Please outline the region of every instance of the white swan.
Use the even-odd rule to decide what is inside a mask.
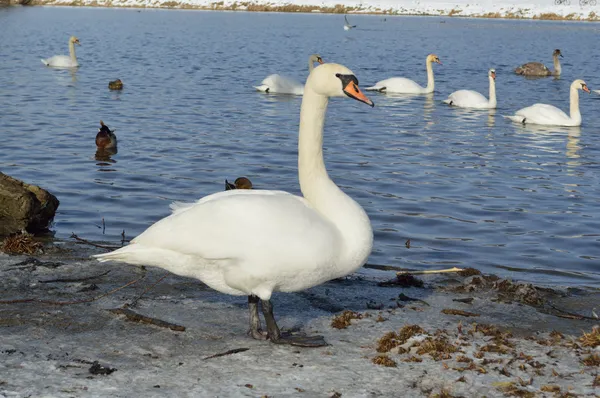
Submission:
[[[270,75],[262,81],[260,86],[255,87],[256,90],[267,93],[275,93],[299,95],[303,95],[304,89],[304,85],[291,78],[285,77],[277,74]],[[309,74],[311,73],[314,67],[314,63],[317,62],[323,65],[323,61],[320,55],[316,54],[312,54],[309,58],[308,63]]]
[[[448,99],[444,100],[443,102],[450,105],[465,108],[488,109],[496,108],[497,105],[495,83],[496,75],[495,69],[490,69],[488,73],[489,83],[489,100],[483,95],[478,92],[471,90],[458,90],[449,95]]]
[[[348,68],[337,64],[324,64],[314,69],[307,79],[300,115],[298,169],[302,198],[283,191],[235,189],[208,195],[193,204],[172,204],[173,214],[155,223],[126,246],[110,253],[94,256],[101,261],[117,260],[131,264],[161,267],[176,274],[199,279],[212,288],[231,295],[248,295],[251,336],[257,339],[264,339],[258,315],[258,301],[261,300],[269,338],[272,342],[306,346],[321,346],[325,344],[321,336],[312,337],[282,336],[274,318],[270,299],[273,291],[290,292],[302,290],[352,273],[364,264],[372,248],[373,234],[368,216],[360,205],[342,191],[328,176],[323,157],[323,129],[329,97],[350,97],[373,106],[373,103],[358,89],[358,80]]]
[[[351,25],[348,20],[346,15],[344,15],[345,19],[344,31],[345,30],[347,31],[357,27],[355,26],[357,25]]]
[[[412,80],[406,78],[398,77],[391,78],[377,82],[374,86],[368,87],[365,90],[377,91],[389,93],[425,94],[434,92],[434,78],[432,66],[432,62],[441,63],[438,57],[434,54],[429,54],[426,59],[426,66],[428,81],[426,88],[421,86]]]
[[[582,121],[581,114],[579,108],[579,99],[578,90],[580,89],[588,93],[591,92],[583,80],[579,79],[572,82],[570,89],[570,116],[555,106],[546,104],[537,104],[521,109],[513,116],[506,116],[512,121],[524,124],[552,125],[557,126],[580,126]]]
[[[65,67],[70,68],[79,66],[78,62],[76,58],[75,49],[74,44],[80,45],[79,39],[75,36],[71,36],[69,40],[69,56],[61,55],[56,55],[50,58],[46,59],[41,59],[41,61],[44,65],[52,67]]]

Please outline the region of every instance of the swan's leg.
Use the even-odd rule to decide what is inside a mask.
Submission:
[[[322,336],[302,336],[282,335],[278,326],[277,325],[273,315],[273,307],[270,300],[262,300],[263,312],[267,326],[268,336],[271,341],[276,344],[286,344],[305,347],[320,347],[328,345]]]
[[[267,340],[267,335],[261,328],[260,320],[259,316],[258,307],[259,298],[254,295],[248,295],[249,318],[250,324],[250,329],[248,333],[255,339],[260,340]]]

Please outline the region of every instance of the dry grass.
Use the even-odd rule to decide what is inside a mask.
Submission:
[[[432,398],[453,398],[457,397],[453,395],[446,389],[440,389],[442,390],[438,393],[430,396]]]
[[[409,362],[407,363],[413,362],[417,363],[422,362],[422,358],[420,358],[415,356],[411,356],[402,360],[404,362]]]
[[[590,333],[586,333],[584,332],[582,337],[579,338],[579,340],[582,344],[583,347],[590,347],[594,348],[600,345],[600,327],[596,326],[597,327],[594,327]]]
[[[34,241],[33,235],[26,233],[22,233],[11,235],[5,238],[0,247],[0,250],[6,253],[13,254],[28,254],[30,255],[40,253],[42,250],[43,245],[39,242]]]
[[[584,358],[581,362],[586,366],[600,366],[600,354],[596,353],[593,354],[588,356]]]
[[[426,332],[418,325],[405,325],[398,333],[394,332],[388,332],[382,337],[378,340],[377,351],[383,353],[388,352],[394,348],[406,343],[409,339],[415,335],[421,334]],[[403,353],[407,350],[402,350],[404,351],[399,353]]]
[[[449,17],[462,13],[462,10],[460,9],[452,9],[448,14]]]
[[[560,392],[561,390],[560,386],[556,385],[544,385],[539,389],[543,392]]]
[[[417,354],[422,355],[429,354],[433,359],[437,361],[451,359],[453,354],[459,351],[457,347],[452,344],[448,342],[447,338],[439,336],[435,338],[428,338],[423,341],[420,345],[417,351]]]
[[[362,319],[363,315],[359,313],[347,310],[341,314],[337,316],[332,320],[331,325],[333,328],[340,329],[344,329],[351,325],[351,320],[356,319]]]
[[[600,375],[597,375],[594,380],[592,384],[593,387],[600,387]]]
[[[374,357],[372,360],[373,363],[381,366],[390,367],[397,367],[397,363],[386,355],[381,355]]]
[[[479,16],[482,18],[491,18],[493,19],[502,18],[502,15],[498,12],[490,12]]]
[[[536,394],[533,392],[525,390],[518,388],[515,382],[507,382],[501,383],[497,387],[498,389],[508,396],[520,397],[525,398],[535,398]]]

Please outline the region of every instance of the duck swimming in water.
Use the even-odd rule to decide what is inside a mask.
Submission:
[[[252,189],[252,183],[248,178],[244,177],[238,177],[234,182],[233,184],[228,182],[228,180],[225,180],[225,190],[240,189]]]
[[[117,138],[114,132],[116,130],[111,130],[104,124],[102,120],[100,122],[101,126],[96,136],[96,146],[100,149],[105,149],[116,148],[117,144]]]

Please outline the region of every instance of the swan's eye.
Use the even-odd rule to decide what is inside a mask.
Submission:
[[[335,76],[339,78],[341,78],[341,74],[340,73],[336,73],[336,75]]]

